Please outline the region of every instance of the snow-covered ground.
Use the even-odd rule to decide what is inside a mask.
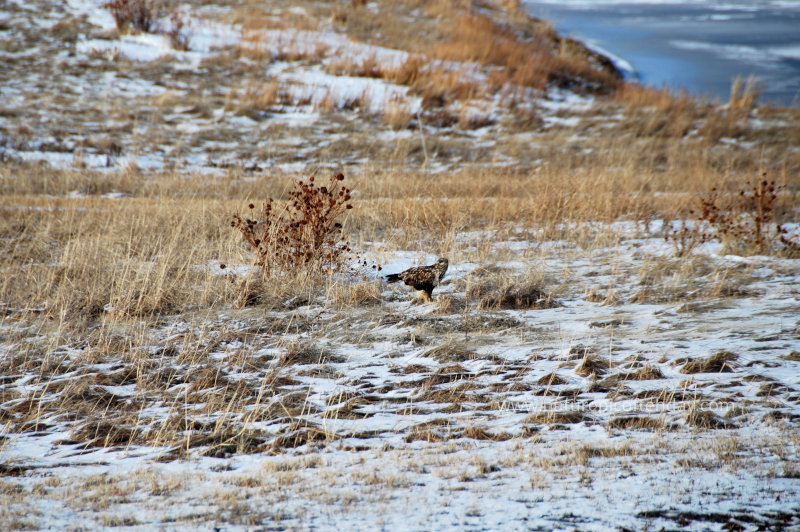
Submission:
[[[339,311],[324,298],[290,309],[228,311],[174,322],[149,330],[124,356],[90,356],[88,347],[66,344],[51,351],[63,367],[43,382],[38,370],[5,370],[5,409],[35,398],[48,410],[73,395],[109,404],[103,417],[76,420],[56,409],[25,432],[7,435],[2,451],[6,472],[18,471],[5,479],[5,512],[37,527],[89,527],[110,523],[182,529],[198,526],[316,528],[463,528],[606,529],[679,526],[702,530],[741,525],[746,528],[800,525],[797,422],[800,418],[800,306],[796,259],[722,256],[709,244],[689,259],[675,259],[660,234],[645,235],[632,224],[608,227],[619,243],[584,251],[566,242],[540,247],[526,231],[495,245],[498,251],[513,249],[512,260],[493,265],[521,287],[533,271],[554,294],[550,304],[531,304],[531,308],[481,308],[475,289],[487,280],[482,265],[455,260],[435,303],[412,303],[407,288],[384,285],[381,299]],[[180,441],[158,446],[136,444],[177,421],[185,426]],[[390,273],[434,258],[398,252],[383,268]],[[113,433],[103,422],[135,431],[128,444],[103,444]],[[491,237],[477,232],[464,236],[464,252]],[[133,356],[144,374],[134,377],[125,358]],[[212,426],[227,436],[202,440]],[[5,343],[3,353],[9,358],[20,345]],[[199,360],[171,354],[203,351]],[[209,401],[222,401],[222,410],[208,410]],[[216,383],[197,384],[210,371]],[[77,375],[93,384],[75,388]]]
[[[5,111],[0,118],[0,153],[6,161],[42,161],[59,168],[84,167],[99,169],[137,168],[147,172],[174,168],[188,172],[213,171],[220,168],[256,168],[292,172],[317,166],[300,164],[299,160],[316,160],[329,166],[332,154],[309,156],[310,152],[331,152],[346,141],[363,120],[380,133],[381,145],[393,146],[413,133],[414,140],[427,136],[460,139],[462,131],[453,131],[452,122],[477,125],[467,127],[469,134],[495,144],[494,132],[480,125],[498,123],[523,111],[535,116],[539,102],[548,104],[547,111],[573,109],[572,98],[509,87],[508,93],[500,93],[445,105],[440,111],[420,115],[422,96],[410,92],[408,87],[376,77],[346,72],[372,63],[384,69],[398,68],[411,58],[410,53],[359,42],[324,26],[314,30],[282,27],[251,28],[227,21],[215,9],[178,8],[186,50],[175,47],[168,35],[174,24],[167,15],[157,21],[158,33],[115,35],[114,21],[100,0],[72,0],[64,6],[48,5],[48,17],[33,5],[11,4],[0,15],[6,21],[5,38],[14,41],[13,52],[2,52],[10,61],[2,91]],[[485,83],[486,74],[467,64],[433,61],[425,67],[470,83]],[[362,149],[335,155],[338,163],[364,164],[364,143],[354,142]],[[261,58],[236,66],[232,75],[228,68],[236,55]],[[506,107],[510,93],[521,99],[513,112]],[[320,138],[311,146],[298,146],[311,135]],[[45,84],[48,90],[34,93],[26,88]],[[72,33],[65,49],[59,32]],[[287,7],[275,14],[276,21],[293,10]],[[48,118],[55,114],[61,117],[57,128]],[[28,127],[17,127],[23,115]]]
[[[584,224],[581,238],[558,240],[525,226],[489,231],[474,227],[455,232],[450,270],[433,303],[418,303],[404,286],[334,279],[320,292],[242,308],[196,309],[156,320],[108,319],[117,309],[109,303],[88,329],[35,318],[43,308],[0,308],[0,523],[18,529],[390,529],[415,530],[448,529],[788,529],[800,527],[800,262],[794,258],[723,255],[717,243],[702,244],[687,257],[677,259],[659,220]],[[502,100],[510,95],[487,93],[439,116],[421,115],[421,96],[383,79],[341,73],[343,61],[399,65],[408,53],[356,41],[327,27],[243,29],[227,7],[182,5],[189,50],[179,50],[161,34],[117,36],[102,0],[71,0],[65,3],[12,1],[0,7],[2,59],[0,158],[24,177],[32,162],[76,170],[139,168],[134,180],[174,170],[193,179],[231,175],[243,181],[328,167],[425,166],[425,178],[467,165],[538,169],[563,150],[592,154],[589,138],[626,122],[620,107],[602,108],[595,98],[563,88],[520,91],[513,106]],[[435,260],[432,254],[370,242],[369,256],[379,257],[385,274]],[[221,259],[191,266],[239,282],[251,269],[248,263],[221,265]],[[793,124],[757,112],[742,121],[779,139]],[[473,65],[441,62],[435,67],[479,83],[488,75]],[[724,138],[706,150],[760,150],[758,139]],[[56,200],[92,200],[95,194],[79,188]],[[95,195],[116,204],[127,199],[119,191]],[[304,8],[294,4],[275,16],[304,15]],[[399,126],[384,118],[391,110],[405,116]],[[796,147],[782,151],[788,170]],[[471,126],[453,126],[462,114]]]

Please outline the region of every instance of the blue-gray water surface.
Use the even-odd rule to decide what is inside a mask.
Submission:
[[[681,1],[565,0],[551,1],[524,1],[523,5],[532,15],[552,21],[557,30],[612,54],[634,69],[627,74],[653,86],[666,86],[673,90],[685,89],[695,94],[727,102],[733,78],[755,76],[761,84],[761,102],[800,106],[800,0],[763,0],[743,1],[687,0]]]

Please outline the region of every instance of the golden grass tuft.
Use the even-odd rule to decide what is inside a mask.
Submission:
[[[567,77],[579,77],[590,83],[598,83],[604,86],[615,86],[618,80],[614,75],[592,64],[587,57],[568,53],[569,46],[561,46],[548,26],[531,24],[527,29],[531,35],[522,40],[513,30],[503,26],[487,15],[475,13],[465,13],[456,18],[448,29],[449,39],[435,47],[432,52],[433,57],[450,61],[473,62],[483,65],[501,67],[505,82],[541,90],[552,82],[558,82]],[[558,43],[562,53],[553,50],[554,41]]]
[[[582,377],[597,376],[603,376],[612,366],[611,360],[594,355],[591,355],[587,353],[576,368],[575,373]]]
[[[381,296],[381,286],[379,282],[363,280],[364,281],[335,283],[327,289],[327,298],[333,301],[334,304],[341,307],[362,306],[378,304],[382,301]]]
[[[413,117],[411,112],[409,103],[398,98],[392,98],[386,105],[383,115],[384,122],[394,130],[400,130],[408,128]]]
[[[709,357],[701,359],[691,359],[687,361],[681,369],[681,373],[687,374],[706,373],[712,373],[733,372],[739,355],[726,351],[720,351]]]
[[[732,82],[728,107],[731,110],[738,110],[748,112],[754,108],[760,95],[762,89],[759,81],[755,76],[751,75],[744,81],[741,76],[737,76]]]

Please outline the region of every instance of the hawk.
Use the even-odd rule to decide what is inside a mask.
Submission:
[[[431,300],[433,289],[440,284],[449,266],[449,262],[447,258],[440,258],[435,264],[426,266],[419,266],[410,268],[402,272],[388,275],[386,277],[388,283],[393,283],[401,281],[405,284],[412,287],[417,290],[423,292],[423,296],[427,302]]]

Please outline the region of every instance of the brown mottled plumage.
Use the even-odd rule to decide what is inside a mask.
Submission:
[[[427,300],[431,299],[433,289],[440,284],[449,266],[449,262],[447,258],[440,258],[434,265],[422,266],[413,267],[399,273],[387,275],[386,278],[389,283],[393,283],[401,281],[405,284],[423,292],[427,296]]]

